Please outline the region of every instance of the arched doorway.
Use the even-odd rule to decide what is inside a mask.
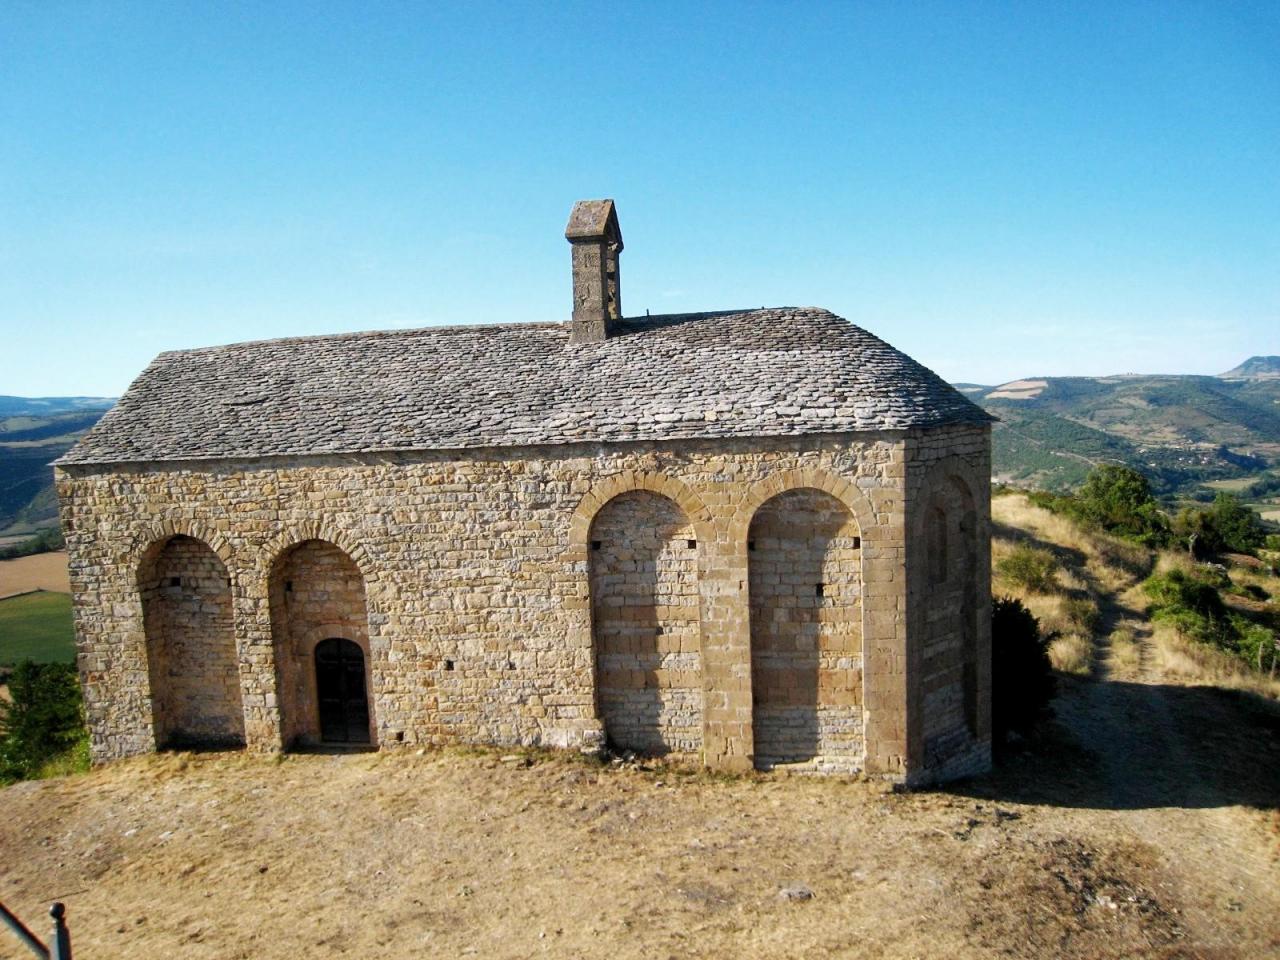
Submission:
[[[364,655],[358,644],[342,638],[329,638],[317,643],[314,654],[319,730],[321,741],[327,743],[370,743],[369,714]]]
[[[364,578],[353,560],[335,544],[314,538],[292,546],[274,561],[268,584],[283,742],[290,747],[309,747],[327,743],[376,743],[376,684],[369,663],[369,631]],[[349,729],[352,717],[363,714],[365,725],[362,737]],[[326,716],[334,725],[326,731],[321,722]],[[320,688],[321,674],[325,672],[329,686]],[[346,718],[339,723],[338,711]]]

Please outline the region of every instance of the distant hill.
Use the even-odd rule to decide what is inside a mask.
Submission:
[[[1162,493],[1188,493],[1204,482],[1255,475],[1280,462],[1280,377],[1232,377],[1123,375],[1103,378],[1034,377],[989,387],[963,383],[959,388],[1002,420],[993,433],[994,474],[1000,480],[1049,489],[1067,489],[1081,482],[1095,463],[1125,463],[1144,470]]]
[[[22,537],[57,522],[57,508],[51,464],[96,422],[115,401],[109,398],[77,397],[27,398],[0,396],[0,538]]]
[[[1280,356],[1253,356],[1232,370],[1217,376],[1223,379],[1275,379],[1280,378]]]
[[[115,398],[87,397],[56,397],[30,398],[10,396],[0,396],[0,417],[10,417],[24,415],[43,416],[74,411],[83,411],[96,410],[103,413],[115,403]]]

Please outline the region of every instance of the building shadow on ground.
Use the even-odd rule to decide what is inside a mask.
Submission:
[[[1073,808],[1124,810],[1172,807],[1209,808],[1242,805],[1262,809],[1280,809],[1280,705],[1252,694],[1216,688],[1063,678],[1054,717],[1035,738],[999,749],[993,774],[948,786],[947,792],[970,797]]]

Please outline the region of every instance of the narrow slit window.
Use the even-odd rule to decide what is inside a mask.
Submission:
[[[446,659],[444,662],[444,671],[454,671],[454,661],[450,659]]]
[[[815,585],[815,595],[820,598],[824,596],[824,584],[819,583]]]
[[[591,540],[591,549],[594,551],[599,551],[602,547],[602,541],[598,540]]]

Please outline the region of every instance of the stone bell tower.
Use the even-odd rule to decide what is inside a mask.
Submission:
[[[578,201],[573,208],[564,234],[571,245],[572,258],[573,304],[570,344],[601,342],[612,335],[617,321],[621,318],[619,264],[623,243],[613,199]]]

